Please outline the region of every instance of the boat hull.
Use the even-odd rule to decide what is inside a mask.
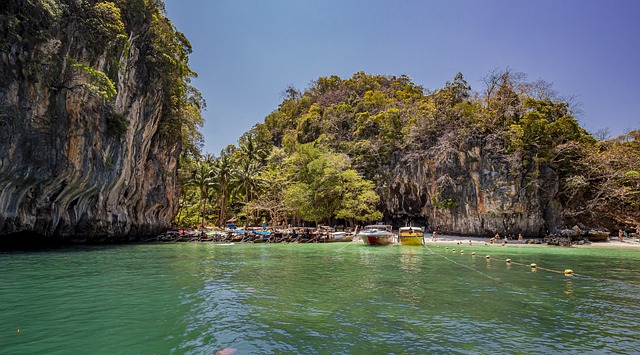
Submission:
[[[382,236],[374,235],[361,235],[361,238],[365,244],[370,245],[388,245],[393,243],[393,235],[386,235]]]
[[[421,228],[410,226],[408,227],[402,227],[399,229],[398,238],[400,244],[405,245],[423,245],[423,238],[424,234]]]
[[[354,238],[353,234],[348,236],[339,237],[329,238],[324,239],[325,244],[326,243],[343,242],[352,242]]]
[[[401,235],[400,234],[399,239],[400,244],[405,245],[422,245],[423,243],[423,235]]]
[[[387,245],[391,244],[395,242],[396,236],[392,232],[392,227],[389,225],[385,225],[380,224],[376,225],[368,225],[360,232],[359,236],[363,241],[367,245]]]

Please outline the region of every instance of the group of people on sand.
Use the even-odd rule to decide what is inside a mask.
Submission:
[[[496,234],[494,237],[490,239],[490,243],[492,244],[496,244],[500,243],[501,237],[499,233],[496,233]],[[518,244],[522,244],[524,243],[524,239],[522,234],[520,233],[519,232],[518,239]],[[503,246],[507,244],[508,242],[508,238],[506,233],[504,237],[502,240],[502,244]]]

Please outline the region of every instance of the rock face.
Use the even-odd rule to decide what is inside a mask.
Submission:
[[[609,241],[609,238],[610,234],[608,231],[598,230],[589,230],[587,234],[587,239],[591,241],[602,242]]]
[[[151,73],[146,69],[141,52],[146,44],[137,38],[147,30],[148,24],[126,24],[130,34],[118,46],[109,40],[90,41],[81,22],[86,20],[72,14],[80,2],[36,2],[15,0],[6,2],[0,8],[5,21],[17,12],[22,11],[21,18],[33,16],[4,34],[0,66],[0,238],[10,238],[7,234],[22,232],[33,233],[57,239],[82,237],[94,241],[133,239],[156,233],[169,223],[176,212],[177,185],[176,173],[181,141],[161,131],[164,94],[156,87],[149,85]],[[106,72],[118,93],[111,97],[104,93]]]
[[[499,232],[502,236],[510,232],[517,236],[519,232],[528,237],[541,237],[561,225],[559,204],[554,198],[558,190],[558,176],[550,167],[540,166],[537,180],[531,181],[523,174],[511,171],[510,164],[495,154],[477,145],[452,154],[415,159],[409,162],[398,159],[393,163],[394,169],[388,176],[386,186],[379,190],[385,216],[390,216],[392,223],[399,225],[410,223],[417,225],[426,225],[430,228],[438,228],[440,233],[450,233],[463,235],[492,236]]]

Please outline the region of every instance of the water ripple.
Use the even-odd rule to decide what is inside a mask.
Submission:
[[[128,246],[108,248],[74,248],[35,253],[0,253],[0,353],[181,353],[193,354],[212,353],[218,348],[233,347],[241,354],[318,353],[427,353],[486,354],[502,352],[539,353],[639,353],[640,297],[637,286],[638,257],[615,254],[590,254],[586,261],[575,251],[529,248],[518,249],[479,247],[478,254],[516,251],[517,255],[496,255],[496,259],[509,257],[523,261],[534,260],[550,269],[561,269],[568,264],[585,276],[568,278],[563,275],[476,258],[448,253],[449,261],[421,248],[392,247],[375,248],[337,243],[333,245],[236,245],[223,248],[210,244]]]

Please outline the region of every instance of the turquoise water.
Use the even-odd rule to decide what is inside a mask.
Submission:
[[[313,244],[239,244],[226,246],[203,243],[64,248],[32,252],[0,252],[0,354],[210,354],[226,346],[236,349],[238,354],[422,354],[431,353],[462,354],[491,354],[500,352],[517,354],[582,353],[640,353],[640,249],[564,248],[553,247],[457,245],[422,247],[399,246],[373,247],[355,243]],[[562,271],[571,268],[578,275],[566,278]],[[535,263],[540,267],[533,272],[528,264]],[[503,261],[507,257],[514,261],[509,265]]]

